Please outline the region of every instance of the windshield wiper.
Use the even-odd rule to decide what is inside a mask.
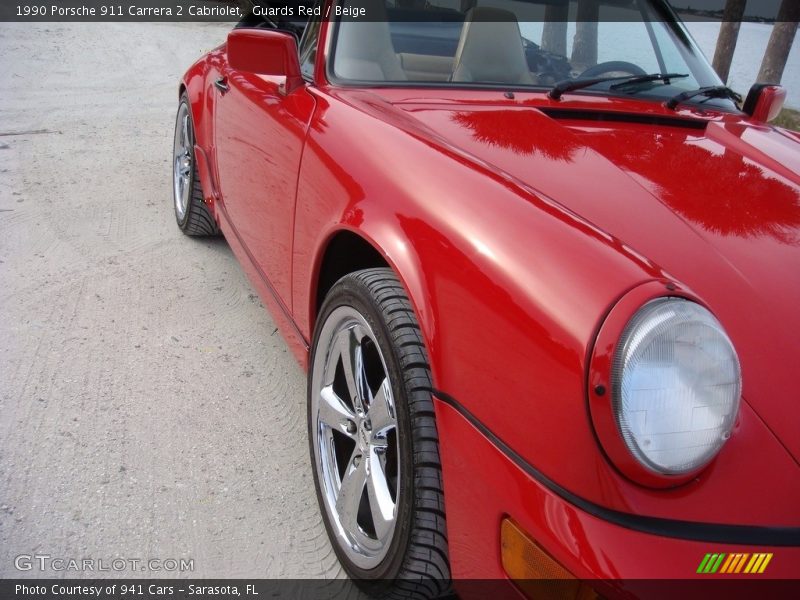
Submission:
[[[610,87],[614,89],[628,85],[656,81],[662,81],[669,85],[670,79],[684,78],[689,76],[687,74],[671,73],[655,73],[646,75],[632,75],[613,77],[607,77],[567,80],[556,83],[551,89],[548,95],[551,99],[558,100],[564,93],[589,87],[605,82],[616,81],[620,82]]]
[[[614,90],[637,84],[658,81],[662,81],[669,86],[671,79],[679,79],[689,77],[689,74],[671,73],[665,74],[656,74],[637,76],[630,78],[625,81],[611,85],[610,89]]]
[[[683,92],[669,99],[666,103],[666,107],[674,110],[679,105],[697,96],[705,96],[709,99],[714,98],[722,98],[734,100],[737,104],[742,102],[742,97],[737,93],[726,86],[709,86],[689,91]]]

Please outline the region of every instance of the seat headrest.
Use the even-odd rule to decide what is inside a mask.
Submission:
[[[401,81],[407,79],[392,44],[389,27],[387,21],[341,21],[338,26],[337,45],[334,66],[338,75],[352,79],[376,81]]]
[[[337,75],[351,79],[370,81],[402,81],[407,79],[393,45],[384,0],[353,0],[349,3],[358,7],[366,7],[372,19],[367,21],[344,18],[338,24],[339,30],[337,34],[334,68]]]
[[[467,11],[454,63],[455,67],[451,81],[523,84],[535,84],[529,70],[518,23],[514,14],[510,11],[489,7],[476,7]]]

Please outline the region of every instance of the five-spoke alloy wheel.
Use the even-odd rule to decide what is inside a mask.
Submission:
[[[397,421],[391,382],[374,334],[362,315],[349,306],[340,306],[328,317],[320,336],[324,342],[325,361],[319,361],[316,392],[312,396],[312,413],[316,418],[316,426],[313,431],[316,449],[315,466],[323,482],[324,501],[341,546],[353,562],[364,569],[374,568],[385,556],[395,531],[400,467],[398,458]]]
[[[331,542],[345,570],[371,593],[391,597],[433,598],[449,590],[449,572],[440,461],[433,406],[430,370],[418,323],[402,286],[390,269],[366,269],[343,277],[330,290],[321,309],[315,332],[309,373],[308,404],[309,439],[317,493]]]

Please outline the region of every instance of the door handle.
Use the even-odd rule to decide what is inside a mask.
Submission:
[[[222,77],[215,80],[214,84],[217,89],[223,94],[229,91],[229,87],[226,82],[226,78]]]

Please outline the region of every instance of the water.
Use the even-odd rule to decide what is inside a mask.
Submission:
[[[599,62],[610,60],[629,60],[631,56],[636,56],[635,62],[649,72],[657,72],[659,68],[652,51],[651,41],[642,23],[629,22],[604,22],[600,24]],[[755,81],[772,31],[772,24],[745,22],[741,26],[728,81],[728,85],[745,96]],[[796,39],[790,52],[781,83],[787,90],[786,106],[800,110],[800,42]],[[692,21],[685,24],[710,63],[713,58],[721,23],[712,21]],[[521,23],[522,34],[527,38],[539,42],[542,35],[542,14],[537,21]],[[568,25],[567,44],[567,56],[571,55],[571,49],[576,24],[571,21]],[[634,52],[632,48],[642,48],[641,52]]]
[[[741,26],[728,82],[728,86],[745,95],[751,86],[755,82],[772,29],[771,25],[767,24],[744,22]],[[800,41],[795,38],[783,75],[782,84],[787,90],[786,106],[800,110]],[[710,62],[713,56],[720,27],[719,22],[687,22],[686,24],[692,35]]]

